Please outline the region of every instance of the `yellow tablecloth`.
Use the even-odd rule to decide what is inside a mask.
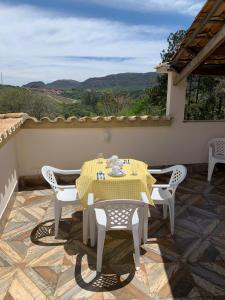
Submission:
[[[89,193],[93,193],[96,200],[97,199],[140,199],[140,192],[146,192],[149,200],[149,204],[154,205],[154,204],[150,197],[151,190],[151,186],[157,181],[153,176],[151,176],[147,170],[148,166],[143,162],[131,159],[129,160],[131,164],[124,164],[123,169],[126,173],[126,175],[122,177],[113,177],[108,175],[110,169],[106,167],[106,160],[101,160],[104,162],[100,165],[99,160],[95,159],[84,163],[81,169],[81,173],[80,177],[76,181],[76,185],[78,192],[80,200],[84,208],[88,207],[87,206],[87,198]],[[105,180],[97,180],[97,174],[100,170],[105,173]],[[136,171],[138,175],[132,175],[132,170]]]

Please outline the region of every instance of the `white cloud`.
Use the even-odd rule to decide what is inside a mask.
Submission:
[[[1,38],[0,49],[0,69],[3,73],[6,83],[22,84],[32,80],[42,80],[49,81],[61,78],[70,78],[79,80],[83,80],[91,76],[100,76],[112,73],[129,71],[140,72],[146,72],[152,70],[153,65],[159,62],[160,58],[159,52],[166,47],[166,37],[172,29],[150,26],[132,26],[117,22],[107,20],[86,18],[61,16],[28,6],[12,6],[0,4],[0,18],[1,22],[0,33]],[[64,59],[65,56],[85,56],[108,57],[133,57],[133,60],[119,62],[119,61],[69,60]]]
[[[147,72],[151,71],[156,63],[155,60],[151,60],[147,58],[138,58],[133,60],[129,60],[122,63],[110,61],[103,61],[101,62],[93,60],[86,60],[68,61],[58,57],[57,59],[51,58],[42,58],[38,57],[34,58],[28,58],[28,59],[21,57],[22,58],[12,60],[12,64],[9,68],[9,64],[5,63],[0,60],[0,64],[3,70],[3,77],[4,83],[11,84],[21,85],[31,81],[41,80],[45,82],[50,82],[57,79],[73,79],[82,81],[90,77],[98,77],[110,74],[129,72]]]
[[[196,15],[199,11],[203,5],[205,1],[201,0],[175,0],[171,1],[165,0],[90,0],[91,2],[99,4],[105,6],[127,10],[141,11],[143,12],[148,11],[146,12],[153,11],[165,11],[178,13],[183,14]]]

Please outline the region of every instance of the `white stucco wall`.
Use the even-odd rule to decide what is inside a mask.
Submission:
[[[15,137],[12,137],[6,144],[0,148],[0,220],[1,218],[3,213],[9,201],[13,195],[13,193],[17,187],[17,163],[16,146]]]
[[[24,129],[19,132],[16,137],[17,143],[17,150],[19,169],[19,175],[33,175],[39,172],[42,165],[49,164],[61,168],[79,168],[85,160],[96,158],[97,153],[102,152],[108,157],[113,154],[117,154],[121,157],[131,157],[145,161],[153,166],[166,164],[189,163],[198,163],[207,162],[207,141],[213,137],[220,136],[225,136],[225,123],[221,122],[185,123],[174,120],[173,124],[169,127],[121,128],[114,128],[109,130],[110,136],[110,142],[104,141],[104,129]]]

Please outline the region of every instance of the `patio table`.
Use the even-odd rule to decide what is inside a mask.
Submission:
[[[150,197],[151,193],[151,186],[157,181],[148,171],[148,165],[144,162],[132,159],[120,159],[123,161],[130,162],[123,164],[123,169],[126,173],[126,176],[116,177],[108,175],[110,168],[107,168],[106,160],[102,159],[102,163],[99,163],[99,159],[95,159],[84,163],[81,169],[81,175],[76,181],[76,185],[78,192],[80,200],[84,208],[87,208],[87,198],[89,193],[93,193],[96,200],[101,199],[140,199],[140,193],[145,192],[149,200],[149,204],[154,206],[154,204]],[[97,179],[97,172],[104,172],[104,179]],[[134,169],[136,171],[136,175],[131,174]]]

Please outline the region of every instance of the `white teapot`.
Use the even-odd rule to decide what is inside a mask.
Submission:
[[[114,155],[108,159],[107,162],[107,167],[110,167],[108,168],[115,166],[122,167],[123,163],[120,159],[119,161],[119,157],[116,155]]]

